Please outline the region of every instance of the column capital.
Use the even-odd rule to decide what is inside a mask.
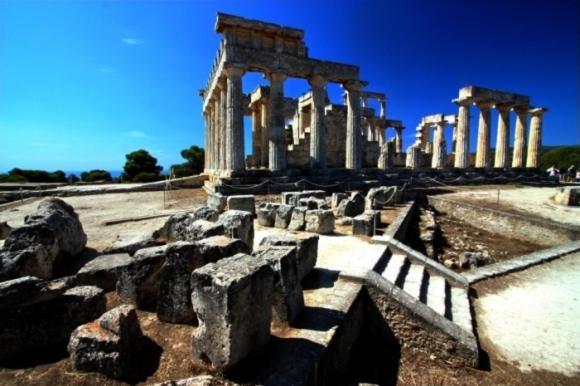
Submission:
[[[280,71],[281,72],[271,72],[264,74],[264,77],[270,81],[271,82],[284,82],[288,77],[289,76],[285,73]]]
[[[472,104],[473,100],[470,98],[468,98],[462,99],[457,98],[452,100],[452,103],[454,103],[460,106],[466,107]]]
[[[328,82],[329,81],[320,75],[316,74],[315,74],[308,78],[308,82],[311,86],[318,87],[325,87]]]
[[[244,66],[238,65],[227,65],[223,70],[224,74],[229,77],[230,76],[241,76],[245,74],[246,69]]]
[[[342,84],[342,87],[348,91],[352,92],[357,91],[361,91],[367,84],[368,83],[363,81],[357,80],[350,80]]]
[[[549,110],[546,108],[541,107],[537,107],[535,108],[531,108],[529,111],[530,115],[535,116],[541,116],[546,112]]]

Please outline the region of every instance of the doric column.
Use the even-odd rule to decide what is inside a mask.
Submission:
[[[432,161],[431,168],[441,169],[445,167],[444,162],[442,155],[444,151],[443,147],[444,143],[444,129],[447,122],[443,121],[437,123],[436,126],[433,144]]]
[[[210,152],[212,135],[211,134],[211,114],[209,108],[205,108],[207,109],[203,113],[204,120],[205,126],[205,140],[204,163],[204,170],[208,171],[212,168],[210,166],[211,160],[211,156]]]
[[[311,168],[326,168],[326,153],[325,149],[326,143],[325,135],[324,114],[325,103],[326,95],[325,86],[327,82],[325,79],[317,75],[315,75],[308,80],[311,87],[312,103],[310,130],[310,164]]]
[[[379,100],[380,106],[380,118],[384,119],[386,116],[386,99],[381,99]]]
[[[431,153],[429,144],[431,127],[429,124],[425,124],[422,126],[421,135],[421,149],[423,153],[427,154]]]
[[[457,133],[455,153],[454,167],[464,169],[469,167],[469,147],[470,115],[469,106],[471,102],[470,100],[455,101],[459,106],[458,116]]]
[[[494,167],[503,169],[508,167],[509,139],[509,124],[510,126],[509,117],[510,110],[508,105],[503,104],[496,104],[495,107],[498,111],[498,125],[495,155]]]
[[[528,168],[538,168],[540,165],[540,155],[542,135],[542,118],[544,113],[548,110],[544,108],[534,108],[529,111],[531,116],[530,123],[530,130],[526,166]]]
[[[260,165],[264,167],[268,167],[269,163],[269,139],[270,135],[269,130],[269,102],[263,100],[260,102],[261,112],[261,122],[262,132],[261,144],[262,148],[261,159]]]
[[[221,124],[216,130],[219,140],[215,157],[216,168],[221,170],[225,170],[227,168],[226,163],[227,156],[226,143],[227,131],[226,127],[227,117],[227,79],[223,77],[219,79],[220,91],[220,112],[219,110]]]
[[[281,73],[271,73],[267,76],[270,82],[270,106],[269,110],[270,115],[269,126],[270,133],[269,142],[269,168],[272,170],[282,170],[286,168],[286,154],[284,132],[285,121],[284,116],[284,97],[283,84],[288,75]]]
[[[477,147],[475,167],[488,169],[491,167],[490,156],[490,138],[491,110],[492,104],[487,102],[478,102],[474,104],[480,109],[477,142]]]
[[[396,127],[395,129],[396,133],[395,138],[395,152],[399,154],[400,153],[402,153],[403,144],[402,137],[402,133],[403,127]]]
[[[212,169],[216,170],[220,169],[219,161],[219,157],[215,155],[219,152],[220,144],[220,137],[219,133],[222,126],[223,126],[221,112],[221,106],[219,89],[218,88],[214,103],[213,109],[214,115],[214,123],[212,133],[213,140],[212,141]]]
[[[379,144],[379,146],[382,146],[385,142],[385,132],[386,128],[382,126],[378,125],[376,125],[375,128],[376,132],[376,136],[378,140]]]
[[[359,81],[352,81],[343,85],[347,92],[347,110],[346,145],[346,154],[345,167],[348,169],[360,169],[362,166],[362,153],[361,144],[360,123],[361,119],[360,92],[364,85]]]
[[[237,67],[229,67],[225,69],[227,77],[226,118],[226,170],[231,171],[244,170],[244,139],[243,116],[243,111],[242,76],[245,72],[243,68]]]
[[[528,106],[524,107],[517,107],[512,110],[516,112],[516,118],[514,138],[514,145],[512,165],[513,168],[520,168],[524,167],[524,152],[526,139],[525,138],[526,125],[528,110]]]
[[[421,165],[422,157],[422,152],[420,147],[414,144],[407,149],[406,158],[406,167],[412,169],[417,169],[421,168],[422,164]]]
[[[252,109],[252,154],[253,166],[256,167],[260,166],[262,157],[262,148],[261,143],[262,139],[261,112],[261,107],[258,101],[258,103],[253,104]]]

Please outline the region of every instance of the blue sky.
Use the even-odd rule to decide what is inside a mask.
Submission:
[[[580,144],[579,109],[579,37],[578,2],[573,0],[399,1],[206,1],[118,1],[36,2],[0,1],[0,171],[15,167],[53,170],[122,169],[125,153],[141,148],[149,150],[165,167],[182,161],[178,151],[193,144],[203,145],[203,127],[198,90],[205,84],[220,38],[213,30],[217,11],[284,24],[303,29],[311,57],[355,64],[361,66],[361,78],[370,82],[369,90],[385,92],[389,97],[387,110],[389,117],[403,120],[406,127],[404,147],[411,143],[415,127],[422,116],[437,112],[454,113],[457,109],[450,101],[461,87],[472,84],[531,95],[533,105],[549,107],[544,122],[544,145]],[[308,89],[305,80],[288,80],[285,86],[286,95],[297,96]],[[244,91],[248,92],[264,81],[258,73],[244,76]],[[341,100],[339,87],[333,84],[329,89],[331,100],[337,103]],[[472,112],[472,150],[475,142],[476,113]],[[246,121],[246,144],[249,145],[250,121]],[[494,112],[494,132],[497,120]]]

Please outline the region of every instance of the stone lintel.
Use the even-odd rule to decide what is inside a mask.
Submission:
[[[511,109],[514,105],[510,103],[495,103],[493,107],[499,111],[506,111]]]
[[[386,119],[385,122],[386,127],[399,128],[404,128],[401,120],[391,119]]]
[[[548,109],[546,108],[540,107],[530,108],[529,113],[532,115],[537,115],[541,116],[544,113],[548,111]]]
[[[365,91],[360,93],[362,98],[375,99],[381,101],[386,101],[387,98],[385,94],[384,93],[369,91]]]
[[[258,86],[251,92],[250,97],[250,105],[252,105],[258,102],[262,102],[266,101],[269,96],[270,88],[266,86]]]
[[[475,101],[493,101],[499,103],[511,103],[519,105],[529,105],[530,101],[529,96],[504,91],[491,89],[477,86],[468,86],[459,90],[459,95],[458,100],[471,99]]]
[[[457,115],[455,114],[449,114],[451,115],[446,115],[444,116],[444,120],[450,125],[456,125],[457,121]]]
[[[251,30],[257,32],[262,32],[265,34],[276,35],[296,39],[303,39],[305,30],[280,25],[273,23],[257,20],[244,18],[242,17],[218,12],[215,27],[215,31],[222,34],[225,30],[239,28]]]
[[[473,105],[477,107],[481,110],[488,110],[492,108],[496,105],[496,102],[492,100],[474,100]]]
[[[444,114],[442,113],[438,113],[432,115],[424,116],[421,121],[422,126],[423,125],[432,124],[436,124],[444,120]]]

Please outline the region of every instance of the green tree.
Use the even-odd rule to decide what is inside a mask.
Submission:
[[[564,146],[562,147],[552,148],[542,152],[540,161],[541,167],[544,171],[550,167],[554,164],[557,164],[561,172],[564,172],[570,165],[574,164],[578,168],[580,168],[580,146]]]
[[[0,177],[0,180],[7,182],[67,182],[66,176],[64,172],[59,170],[54,172],[50,172],[42,170],[31,170],[15,168],[10,170],[7,175],[5,174]]]
[[[97,169],[86,172],[81,173],[81,177],[82,181],[87,182],[108,181],[106,182],[112,181],[112,177],[111,175],[108,171]]]
[[[204,149],[194,145],[187,149],[183,149],[180,154],[187,161],[184,163],[173,165],[171,167],[175,177],[181,177],[190,176],[198,174],[202,172],[204,167]]]
[[[157,159],[149,154],[146,150],[141,149],[126,155],[126,162],[124,166],[124,171],[121,178],[125,181],[136,182],[146,182],[155,181],[161,179],[162,177],[160,173],[163,168],[157,164]]]

